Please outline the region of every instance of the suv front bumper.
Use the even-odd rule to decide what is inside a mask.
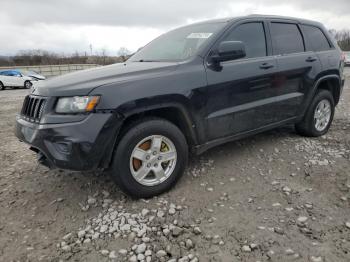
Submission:
[[[122,121],[115,113],[95,113],[89,115],[83,120],[78,122],[55,124],[37,124],[26,121],[19,114],[16,118],[16,123],[15,134],[20,140],[30,145],[32,150],[38,153],[38,161],[51,168],[55,168],[74,170],[91,170],[108,167],[113,153],[114,146]]]

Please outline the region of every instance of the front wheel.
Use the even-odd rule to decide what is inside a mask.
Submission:
[[[26,82],[25,80],[24,87],[24,88],[29,89],[32,87],[32,83],[31,82],[27,80]]]
[[[178,180],[184,172],[188,158],[188,148],[186,140],[183,134],[177,126],[166,120],[154,118],[135,123],[124,131],[116,150],[111,169],[111,174],[124,192],[136,198],[146,198],[158,195],[170,189]]]
[[[331,92],[327,90],[319,90],[313,99],[311,104],[306,113],[302,121],[296,125],[296,129],[299,134],[306,136],[312,137],[316,137],[321,136],[327,133],[331,125],[334,116],[335,106],[333,96]]]

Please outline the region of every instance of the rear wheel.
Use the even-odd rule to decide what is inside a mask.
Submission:
[[[24,88],[29,89],[32,87],[32,83],[31,82],[27,80],[26,82],[25,80],[24,87]]]
[[[5,87],[1,81],[0,84],[0,91],[5,89]]]
[[[319,90],[315,96],[302,121],[296,125],[296,129],[299,134],[306,136],[312,137],[316,137],[321,136],[327,133],[331,125],[333,119],[335,108],[334,100],[332,95],[330,91],[326,90]]]
[[[111,169],[111,174],[123,191],[132,196],[138,198],[148,198],[162,193],[170,189],[178,180],[184,172],[187,163],[188,153],[188,148],[186,140],[182,132],[175,125],[168,121],[156,118],[158,119],[150,119],[135,123],[124,131],[116,150]]]

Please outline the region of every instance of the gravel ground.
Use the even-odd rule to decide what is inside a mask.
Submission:
[[[35,155],[13,136],[15,114],[21,106],[26,90],[7,90],[0,93],[0,261],[306,261],[350,261],[350,88],[346,87],[332,127],[328,135],[314,139],[297,136],[292,127],[286,127],[217,147],[198,157],[192,157],[186,174],[173,190],[159,197],[148,200],[133,200],[122,194],[107,175],[96,173],[83,173],[56,170],[52,171],[37,165]],[[350,80],[350,70],[347,70],[349,84]]]

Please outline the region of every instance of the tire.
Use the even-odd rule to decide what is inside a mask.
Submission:
[[[30,89],[32,87],[32,83],[31,82],[27,80],[27,81],[24,82],[24,88],[26,89]]]
[[[167,191],[172,188],[184,173],[188,159],[188,147],[187,142],[183,134],[178,127],[166,120],[158,118],[149,118],[132,124],[122,132],[121,136],[114,155],[110,170],[111,175],[123,191],[127,194],[135,198],[147,198],[155,196]],[[137,158],[133,158],[135,150],[138,151],[140,148],[144,158],[143,162]],[[161,161],[157,162],[160,158],[165,157],[165,152],[174,158],[166,162]],[[147,175],[138,182],[135,174],[141,174],[145,169]],[[161,146],[158,154],[154,154],[153,148],[159,141]],[[159,173],[158,177],[153,171],[153,167]],[[162,174],[161,170],[164,170],[164,177]],[[164,147],[166,151],[162,152]],[[157,169],[155,168],[157,163]]]
[[[5,87],[1,81],[0,84],[0,91],[5,90]]]
[[[323,135],[327,133],[332,123],[334,115],[335,109],[335,105],[333,96],[331,92],[327,90],[319,90],[314,97],[302,121],[298,123],[295,127],[297,132],[301,135],[309,137],[318,137]],[[316,113],[316,109],[323,108],[323,103],[330,106],[329,107],[330,112],[328,121],[324,120],[324,124],[317,126]],[[329,110],[324,109],[327,110],[322,114],[328,116],[328,112],[326,115],[325,112]],[[321,122],[323,121],[319,121],[319,123]],[[325,118],[328,119],[328,117]]]

